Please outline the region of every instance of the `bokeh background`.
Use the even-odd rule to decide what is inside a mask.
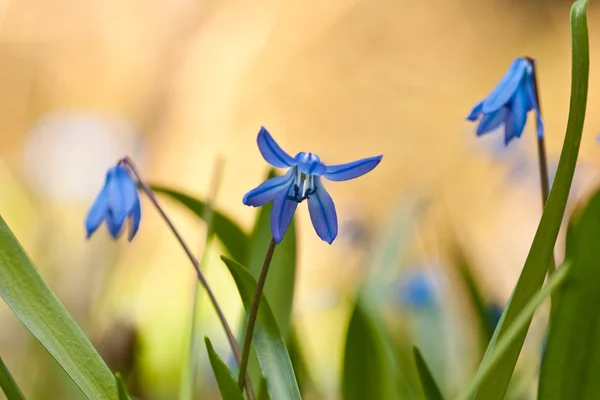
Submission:
[[[254,142],[259,128],[264,124],[287,152],[313,151],[326,162],[339,163],[383,153],[383,162],[370,174],[353,182],[328,184],[340,217],[340,235],[331,247],[317,239],[304,206],[297,214],[299,253],[294,318],[315,383],[312,398],[339,399],[339,376],[350,299],[377,256],[377,246],[394,231],[399,251],[392,260],[399,277],[398,301],[408,307],[416,305],[403,300],[408,276],[425,271],[439,302],[444,304],[445,323],[428,330],[424,351],[465,367],[454,370],[456,384],[464,383],[476,364],[467,327],[474,320],[453,289],[456,274],[449,263],[449,248],[462,247],[489,304],[503,307],[519,274],[541,214],[534,128],[530,123],[521,139],[504,148],[501,132],[478,139],[465,117],[474,103],[488,93],[515,57],[527,55],[537,59],[550,169],[556,169],[568,113],[570,73],[569,0],[432,0],[425,2],[380,0],[311,2],[259,0],[0,0],[0,212],[58,296],[114,368],[136,372],[129,382],[135,395],[145,399],[177,399],[192,306],[194,273],[179,246],[144,198],[142,228],[133,243],[111,241],[104,229],[86,242],[82,219],[104,181],[104,171],[123,155],[130,155],[150,182],[171,186],[207,198],[217,159],[225,160],[216,205],[249,230],[257,211],[241,204],[243,194],[261,182],[267,170]],[[74,399],[68,380],[5,305],[0,301],[0,353],[30,399]],[[570,208],[600,183],[600,148],[595,139],[600,123],[599,75],[592,61],[588,112]],[[230,278],[218,259],[221,249],[213,245],[207,272],[232,321],[240,315],[240,301]],[[205,226],[172,202],[163,201],[170,215],[199,255],[203,250]],[[201,303],[202,333],[213,337],[221,354],[227,355],[226,341],[206,300]],[[203,353],[197,398],[216,398],[211,372]],[[600,13],[592,4],[589,13],[591,43],[595,43]],[[444,349],[432,348],[444,331],[449,332]],[[521,398],[530,398],[533,389],[525,378]],[[592,60],[598,56],[598,48],[591,45]]]

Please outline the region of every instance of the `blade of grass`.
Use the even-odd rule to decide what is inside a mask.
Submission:
[[[25,400],[25,398],[2,359],[0,357],[0,387],[6,396],[7,400]]]
[[[420,378],[424,394],[427,400],[443,400],[443,396],[434,379],[422,355],[417,346],[413,346],[413,353],[415,361],[416,366],[419,373]]]
[[[243,397],[238,388],[237,382],[229,369],[215,351],[208,337],[205,337],[205,342],[210,362],[223,400],[243,400]]]

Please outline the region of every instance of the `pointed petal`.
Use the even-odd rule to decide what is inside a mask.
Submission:
[[[114,239],[118,239],[120,232],[121,232],[124,221],[124,220],[120,222],[115,219],[114,215],[110,209],[109,209],[105,219],[109,232]]]
[[[140,224],[141,220],[141,205],[138,197],[137,198],[133,209],[128,218],[129,220],[129,230],[128,241],[131,242],[139,229]]]
[[[283,238],[285,233],[291,222],[298,204],[296,201],[290,200],[287,199],[288,191],[291,186],[289,186],[287,190],[279,192],[274,199],[271,217],[271,228],[273,237],[278,245]]]
[[[502,107],[507,104],[519,86],[528,70],[531,68],[529,61],[523,58],[515,59],[507,72],[501,80],[493,90],[484,100],[482,111],[487,114],[498,110]]]
[[[254,189],[245,194],[243,198],[243,204],[254,207],[258,207],[263,205],[274,199],[276,195],[282,191],[287,191],[295,176],[295,168],[291,168],[285,175],[269,179]]]
[[[108,196],[107,192],[104,187],[100,193],[99,193],[87,214],[85,221],[85,225],[87,234],[86,237],[89,238],[99,227],[106,216],[108,211]]]
[[[515,127],[514,121],[514,117],[513,113],[509,111],[507,114],[505,125],[505,145],[508,145],[512,139],[516,137],[514,126]]]
[[[482,113],[483,105],[483,100],[482,100],[475,105],[469,114],[466,119],[470,121],[475,121],[480,117],[478,116]]]
[[[270,164],[276,167],[281,168],[290,167],[296,165],[296,161],[292,157],[282,150],[269,133],[264,127],[261,127],[257,139],[259,149],[264,159]]]
[[[529,103],[528,99],[527,90],[525,86],[521,85],[515,94],[512,100],[510,105],[512,117],[511,120],[512,126],[511,130],[514,137],[520,137],[524,129],[527,120],[528,104]],[[508,123],[507,128],[508,130]]]
[[[109,205],[112,215],[114,224],[120,228],[123,224],[127,216],[133,208],[137,198],[138,200],[137,188],[125,167],[118,165],[109,171],[107,179],[107,187],[109,199]]]
[[[322,184],[320,177],[315,177],[315,186],[317,189],[315,193],[309,197],[308,204],[311,221],[316,232],[320,238],[330,244],[333,242],[337,235],[338,231],[338,224],[335,206],[331,197]]]
[[[371,157],[344,164],[329,166],[327,166],[324,175],[328,179],[332,181],[343,181],[353,179],[361,176],[373,170],[380,162],[383,156],[382,154],[378,156]]]
[[[532,84],[527,86],[527,89],[529,101],[529,109],[533,109],[536,115],[536,120],[538,138],[542,138],[544,135],[544,126],[542,118],[538,100],[535,94]]]
[[[504,107],[499,110],[495,112],[488,114],[484,114],[477,128],[476,132],[478,136],[488,133],[498,128],[501,124],[505,122],[508,111],[509,111],[507,107]]]

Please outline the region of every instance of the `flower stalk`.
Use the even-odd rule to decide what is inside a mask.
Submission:
[[[264,287],[277,242],[273,236],[268,248],[258,280],[255,294],[249,314],[244,337],[244,341],[241,360],[239,367],[238,385],[241,391],[244,389],[244,383],[249,379],[245,379],[249,358],[252,339],[257,318],[261,299],[264,291]]]

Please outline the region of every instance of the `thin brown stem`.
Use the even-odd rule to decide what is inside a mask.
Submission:
[[[238,386],[242,391],[244,387],[244,377],[246,373],[249,357],[251,344],[255,325],[258,315],[259,308],[265,285],[268,272],[276,246],[275,238],[271,238],[271,241],[269,245],[256,287],[256,291],[250,311],[244,337],[244,341],[238,379]]]
[[[222,325],[237,362],[241,364],[241,355],[239,346],[233,334],[213,291],[201,270],[199,263],[184,240],[181,236],[164,210],[160,205],[154,193],[147,183],[142,178],[137,168],[134,163],[129,157],[125,157],[119,162],[126,165],[137,179],[138,183],[151,202],[169,227],[195,269],[196,274],[199,281],[205,289]],[[246,388],[249,400],[254,400],[254,395],[249,376],[243,374],[241,379],[246,381]]]

